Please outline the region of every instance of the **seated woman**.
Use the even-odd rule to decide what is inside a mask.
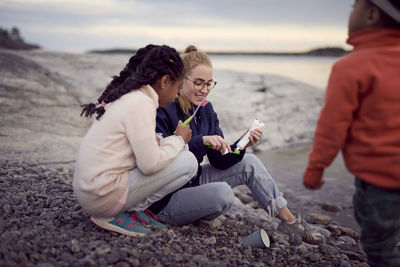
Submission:
[[[241,151],[239,155],[230,152],[234,149],[236,144],[230,145],[224,138],[222,131],[219,127],[219,120],[210,102],[198,111],[194,118],[189,122],[192,130],[192,138],[188,143],[189,149],[196,157],[199,165],[197,175],[181,189],[168,195],[161,200],[153,204],[149,209],[156,213],[159,220],[170,224],[183,225],[192,223],[200,219],[211,220],[219,216],[231,206],[234,200],[233,187],[240,185],[247,185],[253,196],[267,213],[280,219],[278,230],[286,234],[294,233],[302,237],[303,241],[312,244],[318,243],[311,234],[309,226],[301,220],[300,215],[296,218],[287,207],[287,203],[268,171],[257,157],[251,154],[245,154],[245,149]],[[194,109],[205,99],[216,84],[212,76],[212,63],[206,54],[197,50],[194,46],[188,46],[182,56],[186,76],[178,97],[175,101],[166,107],[157,109],[157,120],[156,133],[162,133],[164,137],[172,135],[179,120],[183,121],[193,114]],[[250,132],[250,141],[246,147],[255,145],[259,140],[262,133],[261,129]],[[200,165],[206,154],[210,163]]]

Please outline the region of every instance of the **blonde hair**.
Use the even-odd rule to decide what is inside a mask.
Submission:
[[[183,63],[185,72],[185,74],[190,74],[194,68],[198,66],[199,65],[206,65],[212,68],[212,64],[210,59],[208,55],[202,51],[198,51],[198,49],[193,45],[189,45],[184,51],[183,55],[181,56],[182,58]],[[191,104],[188,98],[181,93],[178,96],[178,101],[181,108],[183,110],[184,114],[189,115],[190,113],[191,108]]]

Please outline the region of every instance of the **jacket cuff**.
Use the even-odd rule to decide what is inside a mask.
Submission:
[[[322,180],[324,169],[308,167],[305,172],[303,176],[303,180],[304,184],[305,184],[311,188],[317,188],[321,187],[323,183]]]

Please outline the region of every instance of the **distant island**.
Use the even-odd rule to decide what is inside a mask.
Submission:
[[[14,27],[10,30],[5,29],[0,27],[0,48],[10,49],[17,50],[22,50],[37,49],[41,47],[39,46],[34,44],[26,43],[22,37],[18,28]]]
[[[270,55],[285,56],[289,55],[300,56],[306,55],[317,56],[328,56],[339,57],[351,52],[340,47],[324,47],[322,48],[318,48],[303,52],[261,52],[239,51],[210,51],[206,53],[210,55]],[[115,48],[117,49],[95,50],[91,50],[87,52],[89,53],[113,54],[132,54],[136,53],[137,49],[121,49]]]

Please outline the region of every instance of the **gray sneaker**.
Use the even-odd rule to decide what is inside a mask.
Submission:
[[[302,216],[298,215],[295,222],[293,224],[289,224],[283,221],[280,222],[278,226],[277,231],[278,231],[285,234],[289,236],[292,234],[295,234],[301,237],[303,241],[307,243],[312,245],[316,245],[320,244],[324,241],[323,240],[317,239],[312,235],[310,227],[308,226],[306,222],[302,221],[301,217]]]

